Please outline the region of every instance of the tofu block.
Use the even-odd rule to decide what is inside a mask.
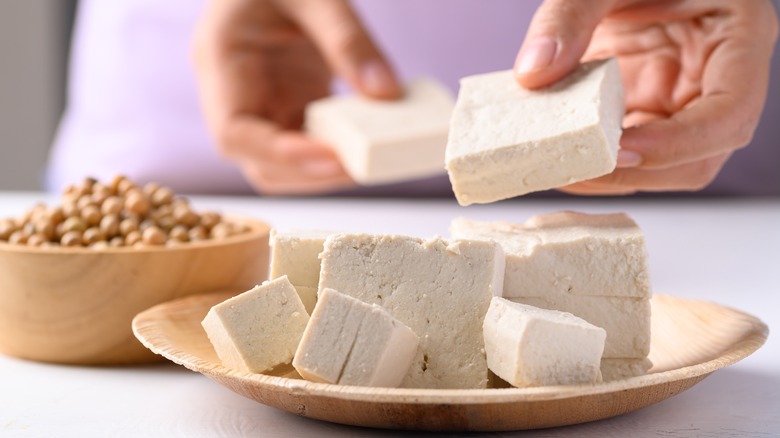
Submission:
[[[645,375],[652,366],[652,362],[648,358],[634,359],[606,358],[602,358],[601,365],[601,371],[604,382]]]
[[[606,335],[605,331],[569,313],[542,309],[517,303],[494,296],[484,320],[483,328],[485,347],[489,369],[515,387],[584,384],[598,383],[602,381],[600,366]]]
[[[511,70],[471,76],[461,79],[459,92],[452,118],[445,156],[447,169],[456,198],[461,205],[492,202],[532,192],[554,188],[608,174],[615,168],[623,115],[625,111],[622,83],[618,64],[615,59],[586,62],[565,78],[549,87],[537,90],[527,90],[517,83]]]
[[[507,257],[504,283],[503,296],[507,298],[524,297],[560,297],[574,295],[649,298],[652,294],[648,270],[647,252],[643,233],[630,217],[622,213],[592,215],[567,211],[533,217],[524,224],[515,224],[501,221],[491,222],[473,221],[461,218],[453,220],[450,230],[452,238],[493,240],[501,245]]]
[[[644,358],[648,355],[650,347],[650,324],[651,310],[649,300],[645,299],[616,297],[567,295],[558,297],[518,297],[510,298],[511,301],[540,308],[568,312],[592,324],[605,329],[607,336],[603,356],[607,358],[632,358],[639,359]]]
[[[325,239],[335,232],[320,230],[300,230],[280,231],[272,228],[270,237],[271,255],[270,278],[274,279],[286,275],[295,288],[308,313],[312,312],[316,303],[320,268],[319,254],[322,252]]]
[[[212,307],[201,323],[223,365],[229,368],[252,373],[261,373],[272,369],[277,366],[290,363],[309,320],[309,316],[292,285],[286,276],[265,283]]]
[[[280,231],[272,228],[270,236],[271,255],[270,278],[277,278],[285,274],[294,286],[318,287],[320,267],[319,255],[322,251],[325,239],[335,232],[319,230],[300,230]]]
[[[427,240],[403,236],[357,234],[341,234],[330,236],[326,241],[323,253],[319,289],[331,288],[369,303],[380,305],[396,318],[411,328],[420,337],[420,347],[414,362],[401,386],[419,388],[486,388],[488,376],[482,333],[482,322],[492,296],[500,294],[503,278],[504,256],[499,246],[493,242],[479,241],[445,241],[439,238]]]
[[[393,317],[379,305],[366,303],[331,289],[324,289],[293,359],[293,365],[301,376],[310,381],[348,385],[382,387],[397,387],[406,375],[417,352],[419,338],[411,329]]]
[[[311,315],[317,303],[318,291],[317,287],[298,286],[294,286],[308,314]]]
[[[376,100],[357,95],[347,96],[332,96],[310,103],[305,110],[305,129],[310,135],[327,143],[334,148],[349,175],[358,183],[364,185],[377,185],[432,176],[444,173],[444,153],[454,100],[448,89],[430,79],[419,79],[409,83],[406,87],[404,96],[397,100]]]

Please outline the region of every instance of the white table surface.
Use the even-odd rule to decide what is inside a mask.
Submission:
[[[565,209],[592,212],[627,211],[645,231],[650,257],[650,268],[655,291],[685,297],[711,300],[754,314],[776,331],[780,325],[780,199],[748,200],[521,200],[464,208],[448,200],[282,199],[235,198],[193,198],[196,209],[211,208],[259,217],[279,228],[309,228],[405,234],[427,237],[437,234],[446,236],[449,221],[456,216],[487,220],[523,221],[531,215]],[[220,436],[381,436],[395,436],[403,433],[344,426],[302,418],[248,400],[201,375],[170,363],[147,366],[106,368],[66,366],[29,362],[0,355],[0,437],[28,436],[160,436],[209,437]],[[780,339],[772,332],[763,348],[741,362],[715,373],[691,389],[659,404],[619,417],[581,425],[537,431],[497,434],[503,436],[546,437],[570,436],[595,437],[780,437]],[[0,217],[15,216],[40,201],[54,201],[38,193],[0,193]]]

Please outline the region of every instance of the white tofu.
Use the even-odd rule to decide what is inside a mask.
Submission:
[[[571,212],[560,212],[547,215],[535,216],[523,225],[500,221],[492,222],[473,221],[461,218],[453,220],[450,231],[453,238],[494,240],[502,246],[507,257],[503,294],[506,298],[523,297],[540,297],[578,295],[649,298],[652,294],[648,270],[647,252],[643,233],[631,218],[622,213],[616,214],[593,215]]]
[[[645,375],[652,366],[652,362],[648,358],[634,359],[606,358],[602,358],[601,367],[602,377],[605,382],[639,376]]]
[[[290,363],[310,318],[292,285],[285,276],[265,283],[212,307],[201,323],[223,365],[229,368],[254,373],[261,373],[270,370],[279,365]]]
[[[445,87],[429,79],[418,79],[408,84],[403,97],[397,100],[376,100],[357,95],[328,97],[308,104],[305,114],[305,129],[311,135],[331,145],[335,150],[349,175],[361,185],[375,185],[427,177],[444,173],[444,157],[450,118],[455,100]]]
[[[536,191],[554,188],[608,174],[615,169],[624,108],[623,91],[618,62],[614,59],[585,63],[568,76],[552,86],[538,90],[527,90],[517,83],[511,70],[466,77],[461,80],[458,98],[451,122],[446,154],[446,165],[456,198],[461,205],[492,202]]]
[[[417,352],[419,338],[412,330],[393,317],[379,305],[366,303],[331,289],[324,289],[293,359],[293,365],[302,377],[312,381],[348,385],[382,387],[397,387],[406,375]]]
[[[274,228],[271,232],[269,244],[271,248],[270,278],[277,278],[285,274],[291,283],[296,286],[317,287],[319,282],[320,263],[319,255],[322,251],[325,239],[335,232],[319,230],[300,230],[280,231]]]
[[[647,356],[650,348],[650,330],[651,310],[649,300],[645,299],[616,297],[568,295],[556,297],[518,297],[510,298],[511,301],[546,309],[568,312],[606,330],[607,336],[604,351],[604,358],[634,358],[639,359]]]
[[[318,291],[317,287],[298,286],[294,286],[308,314],[311,315],[317,303]]]
[[[317,291],[319,280],[320,262],[319,255],[322,251],[324,242],[328,235],[335,233],[331,231],[315,230],[300,230],[280,231],[272,228],[269,242],[271,249],[270,278],[273,279],[286,275],[295,288],[308,313],[312,312],[316,303]]]
[[[369,303],[381,305],[396,318],[411,328],[420,338],[420,348],[414,362],[401,386],[420,388],[486,388],[488,375],[482,333],[482,322],[492,295],[500,294],[503,276],[504,256],[499,246],[492,242],[476,241],[445,241],[438,238],[426,240],[409,237],[357,234],[332,235],[325,241],[320,279],[320,291],[331,288]]]
[[[649,298],[651,294],[644,237],[634,221],[624,214],[591,215],[571,212],[561,212],[533,217],[524,224],[515,224],[507,222],[477,222],[460,218],[453,221],[451,228],[452,237],[458,239],[483,239],[498,242],[507,256],[502,297],[521,303],[543,308],[569,312],[607,330],[607,338],[604,356],[611,358],[644,358],[649,353],[650,339],[650,310]]]
[[[499,297],[494,297],[484,320],[484,337],[488,366],[495,374],[516,387],[556,385],[587,384],[602,382],[600,366],[606,335],[606,331],[568,313],[541,309],[512,302]]]

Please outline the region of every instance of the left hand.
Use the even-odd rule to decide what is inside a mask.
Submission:
[[[535,15],[515,65],[516,78],[524,87],[535,88],[547,85],[563,77],[582,60],[616,56],[620,63],[626,95],[626,113],[617,169],[611,174],[565,187],[560,190],[578,194],[628,194],[640,191],[700,190],[711,183],[732,153],[749,143],[759,120],[767,94],[771,56],[778,33],[778,19],[770,0],[616,0],[588,1],[546,0]]]

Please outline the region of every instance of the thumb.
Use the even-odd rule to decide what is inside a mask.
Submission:
[[[596,26],[613,8],[617,0],[580,1],[562,0],[544,0],[534,15],[525,39],[515,61],[515,77],[522,86],[529,88],[536,88],[548,85],[560,79],[577,66],[589,43]]]
[[[403,92],[391,67],[346,0],[298,0],[281,2],[290,15],[312,40],[322,53],[328,63],[335,72],[361,93],[374,98],[398,98]]]

